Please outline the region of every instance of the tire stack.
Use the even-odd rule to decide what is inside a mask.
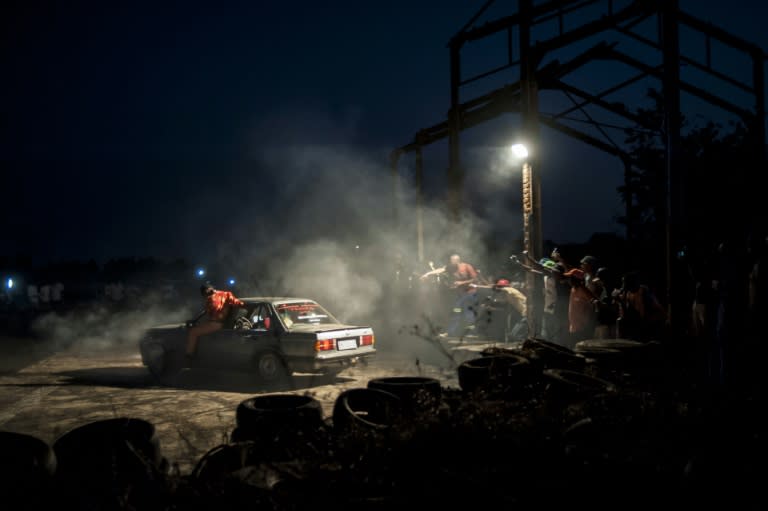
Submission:
[[[279,508],[288,500],[301,504],[313,494],[299,489],[305,482],[315,480],[320,465],[329,458],[330,446],[330,431],[323,419],[321,403],[310,396],[287,394],[269,394],[249,398],[240,402],[236,410],[236,427],[232,433],[230,442],[213,448],[200,459],[190,478],[190,491],[180,499],[186,504],[203,509],[220,509],[246,502],[255,506],[263,505],[267,508]]]
[[[574,348],[575,352],[585,358],[594,374],[616,382],[624,387],[641,388],[650,388],[658,383],[663,375],[665,369],[662,365],[663,356],[660,344],[656,341],[647,343],[624,339],[596,339],[580,341]]]
[[[58,438],[53,445],[57,465],[55,477],[57,492],[60,499],[57,509],[134,509],[161,510],[167,507],[169,500],[167,473],[167,462],[162,455],[154,424],[142,419],[123,417],[92,422],[73,429]]]
[[[57,503],[53,493],[56,468],[56,458],[52,448],[48,443],[34,436],[10,431],[0,431],[0,494],[0,502],[13,503],[15,509],[30,510],[53,508]]]

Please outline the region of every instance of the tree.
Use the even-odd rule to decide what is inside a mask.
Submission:
[[[694,127],[683,117],[680,153],[681,171],[685,173],[683,196],[675,199],[683,201],[685,243],[691,247],[711,246],[713,241],[746,239],[749,231],[758,228],[757,210],[753,202],[757,184],[752,177],[765,170],[763,158],[755,158],[755,138],[744,122],[731,122],[727,126],[710,121]],[[663,264],[663,251],[658,250],[660,240],[665,240],[666,185],[663,98],[661,92],[651,89],[647,94],[653,106],[637,111],[644,127],[627,130],[626,142],[630,148],[631,169],[628,184],[633,207],[630,218],[622,217],[617,221],[629,226],[634,235],[631,243],[643,253],[652,250],[653,254],[642,254],[657,264]],[[626,201],[626,185],[617,188]],[[764,141],[757,141],[764,152]]]

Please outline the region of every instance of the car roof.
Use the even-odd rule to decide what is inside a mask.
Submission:
[[[246,297],[240,298],[244,303],[250,304],[263,302],[280,303],[287,303],[310,302],[317,303],[315,300],[307,298],[297,297]]]

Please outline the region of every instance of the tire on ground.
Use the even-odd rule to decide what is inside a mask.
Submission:
[[[230,437],[233,442],[251,441],[257,443],[264,451],[267,458],[274,460],[295,457],[303,458],[325,448],[328,436],[320,402],[311,396],[288,394],[272,394],[249,398],[241,402],[236,409],[236,428]]]
[[[53,479],[56,469],[56,458],[52,447],[46,442],[32,435],[6,431],[0,431],[0,481],[0,502],[25,502],[33,508],[38,507],[44,508],[44,499],[50,499],[53,505],[50,492],[53,486]]]
[[[496,356],[485,356],[463,362],[458,368],[458,378],[461,389],[466,392],[473,392],[479,390],[514,390],[522,387],[531,381],[532,368],[528,359],[519,355],[505,354]]]
[[[61,436],[54,442],[53,447],[57,461],[56,479],[59,490],[73,504],[82,508],[106,508],[128,499],[127,506],[145,509],[162,509],[166,502],[167,493],[166,480],[167,462],[162,455],[154,424],[142,419],[124,417],[96,421],[75,428]]]
[[[400,398],[404,414],[411,415],[429,414],[436,412],[441,403],[442,389],[439,379],[417,376],[395,376],[370,379],[366,388],[386,391]]]
[[[402,407],[400,398],[389,392],[374,388],[353,388],[342,392],[336,399],[333,409],[333,426],[336,434],[353,434],[360,433],[385,434],[399,423],[402,418]]]

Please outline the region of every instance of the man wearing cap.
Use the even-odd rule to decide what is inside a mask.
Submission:
[[[548,258],[543,258],[538,262],[544,271],[544,304],[542,322],[543,329],[542,336],[546,339],[553,342],[560,343],[563,332],[563,326],[559,324],[560,316],[557,315],[559,303],[558,296],[558,281],[561,277],[561,269],[556,262]],[[567,300],[563,302],[567,309]]]
[[[503,333],[489,328],[502,324],[495,320],[497,312],[502,312],[504,325],[503,334],[505,342],[511,339],[521,340],[526,337],[528,330],[526,307],[527,298],[525,294],[513,286],[508,279],[500,278],[492,286],[484,285],[478,285],[479,288],[490,288],[493,293],[482,302],[481,307],[487,317],[485,321],[480,321],[478,326],[482,327],[486,336]]]
[[[570,342],[572,348],[579,341],[593,338],[596,324],[596,314],[594,304],[595,297],[585,284],[586,273],[581,269],[573,268],[563,274],[563,276],[569,278],[571,282],[571,287],[568,311]]]
[[[599,281],[595,282],[596,273],[599,268],[598,261],[596,257],[589,255],[585,255],[580,262],[581,268],[585,275],[584,282],[588,289],[594,294],[599,297],[602,295],[602,285]]]
[[[246,304],[234,296],[232,292],[216,290],[209,282],[200,287],[201,294],[205,299],[205,306],[203,312],[194,320],[197,321],[205,315],[207,320],[189,327],[187,339],[186,354],[187,358],[195,358],[197,350],[197,342],[199,337],[222,329],[224,322],[229,316],[233,307],[246,308]]]

